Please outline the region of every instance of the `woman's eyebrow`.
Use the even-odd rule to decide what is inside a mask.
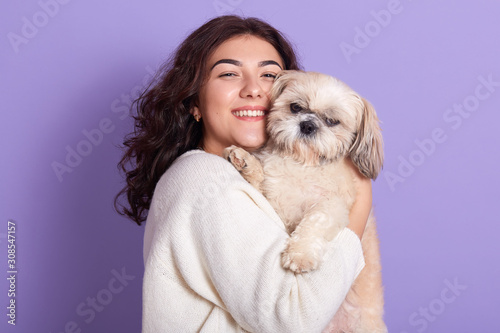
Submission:
[[[239,61],[232,59],[222,59],[218,61],[211,67],[210,71],[211,70],[217,65],[222,63],[226,63],[234,65],[241,67],[242,65],[243,64]]]
[[[275,65],[279,67],[281,70],[282,68],[279,64],[279,63],[273,60],[265,60],[267,61],[263,61],[259,62],[258,66],[261,67],[263,67],[269,65]]]
[[[240,61],[232,59],[223,59],[219,60],[212,66],[210,70],[212,70],[215,66],[219,64],[226,63],[234,65],[240,67],[242,67],[242,63]],[[279,64],[279,63],[273,60],[266,60],[258,63],[259,68],[260,67],[263,67],[269,65],[275,65],[282,69],[282,68]]]

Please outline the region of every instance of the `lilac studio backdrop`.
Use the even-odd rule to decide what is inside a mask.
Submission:
[[[336,1],[264,1],[260,0],[172,1],[107,1],[31,0],[19,2],[3,1],[0,12],[1,175],[0,208],[0,332],[139,332],[141,323],[142,241],[144,228],[114,213],[112,199],[124,183],[116,168],[123,136],[131,130],[128,107],[157,68],[188,33],[212,17],[229,13],[263,18],[285,33],[295,44],[305,69],[327,73],[341,78],[374,104],[382,123],[386,157],[383,172],[374,184],[374,200],[380,233],[386,305],[386,320],[390,332],[498,332],[498,313],[500,309],[499,226],[499,153],[500,57],[499,26],[500,4],[496,1],[430,1],[418,0]]]

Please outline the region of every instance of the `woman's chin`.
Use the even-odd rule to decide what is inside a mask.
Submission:
[[[235,144],[236,145],[250,152],[254,151],[261,147],[266,143],[267,137],[263,136],[258,138],[253,138],[245,140],[241,140],[240,142]]]

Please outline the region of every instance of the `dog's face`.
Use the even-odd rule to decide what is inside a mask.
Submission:
[[[271,91],[271,99],[273,106],[269,115],[267,128],[271,145],[273,149],[283,156],[289,156],[298,161],[307,165],[318,165],[325,162],[332,162],[340,158],[350,155],[353,161],[365,176],[375,179],[382,165],[382,143],[378,120],[372,107],[363,99],[345,84],[337,79],[321,73],[296,71],[283,71],[278,76]]]

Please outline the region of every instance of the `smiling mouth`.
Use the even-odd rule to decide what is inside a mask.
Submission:
[[[237,111],[232,111],[232,114],[238,117],[260,117],[265,116],[266,112],[267,111],[261,110],[239,110]]]

